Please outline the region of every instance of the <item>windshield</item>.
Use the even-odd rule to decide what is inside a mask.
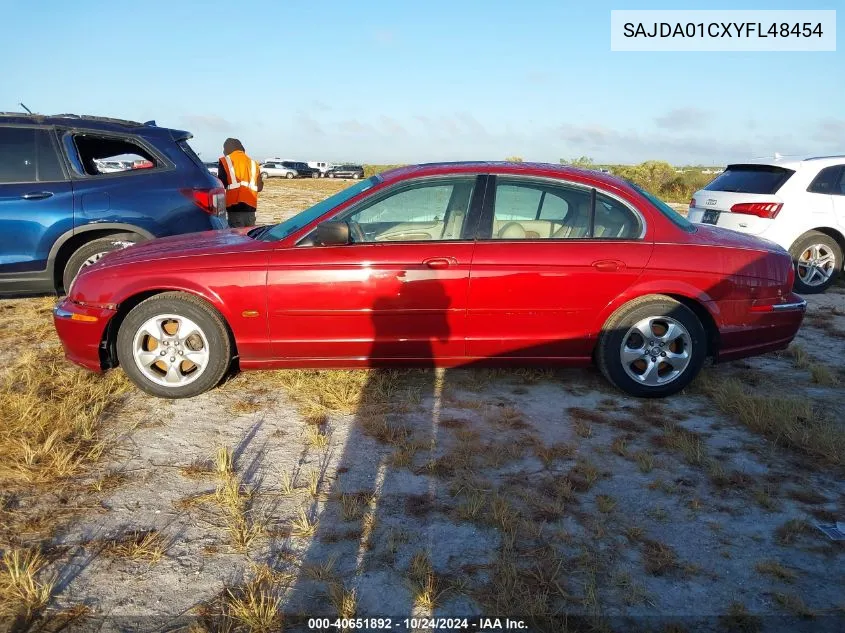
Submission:
[[[685,217],[681,215],[660,199],[636,185],[630,183],[634,188],[651,202],[662,213],[675,224],[684,230],[691,233],[696,231],[695,225],[688,221]]]
[[[259,238],[263,241],[276,241],[284,238],[313,221],[332,209],[381,182],[381,178],[377,176],[372,176],[319,202],[311,207],[261,233]]]

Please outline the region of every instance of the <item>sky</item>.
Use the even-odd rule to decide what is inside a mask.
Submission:
[[[610,51],[610,9],[837,9],[837,31],[841,34],[845,6],[838,1],[804,3],[748,0],[740,4],[718,0],[697,3],[640,1],[486,0],[259,2],[173,0],[48,2],[44,0],[0,0],[0,111],[21,111],[19,101],[35,112],[91,114],[139,120],[193,132],[193,148],[206,160],[216,160],[227,136],[239,137],[254,158],[400,163],[440,160],[500,160],[513,155],[547,163],[586,155],[601,163],[635,163],[652,159],[676,163],[715,165],[760,156],[845,153],[845,44],[840,36],[836,52],[663,53]]]

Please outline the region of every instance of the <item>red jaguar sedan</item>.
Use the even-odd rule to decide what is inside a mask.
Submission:
[[[791,291],[795,274],[788,253],[773,243],[715,227],[694,226],[649,193],[608,174],[548,164],[466,162],[403,167],[363,180],[278,225],[211,232],[155,240],[106,255],[79,275],[55,313],[55,324],[69,360],[99,372],[119,365],[142,390],[164,398],[192,397],[216,386],[233,366],[242,369],[307,367],[446,366],[525,364],[580,366],[595,362],[611,383],[635,396],[658,397],[677,393],[695,377],[707,357],[724,361],[786,348],[801,325],[806,303]]]

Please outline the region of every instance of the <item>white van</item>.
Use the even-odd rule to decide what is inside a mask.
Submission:
[[[307,164],[308,166],[319,170],[321,177],[325,176],[327,171],[335,165],[329,162],[321,161],[308,161]]]

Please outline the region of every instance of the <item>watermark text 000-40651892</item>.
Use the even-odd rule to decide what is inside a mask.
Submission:
[[[611,14],[611,51],[836,51],[836,10],[613,10]]]

